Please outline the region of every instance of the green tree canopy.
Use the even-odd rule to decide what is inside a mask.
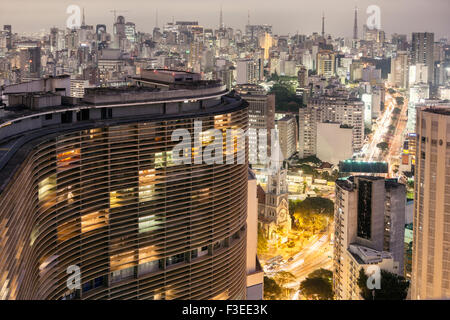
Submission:
[[[308,299],[317,300],[333,300],[334,294],[332,288],[332,277],[333,275],[331,271],[324,269],[319,269],[309,274],[305,280],[301,282],[299,289]]]
[[[404,98],[402,97],[396,97],[396,101],[398,106],[403,106],[404,102]]]
[[[378,144],[377,143],[377,147],[383,151],[386,151],[388,149],[389,145],[387,142],[382,142]]]
[[[305,231],[309,231],[314,234],[318,231],[322,230],[327,227],[327,223],[333,218],[334,212],[334,203],[330,200],[325,198],[317,197],[309,197],[302,201],[290,201],[290,212],[291,216],[295,219],[296,224],[296,228]]]
[[[303,102],[302,98],[296,95],[296,89],[294,85],[289,81],[281,81],[279,77],[277,81],[271,88],[270,93],[275,94],[276,110],[279,111],[289,111],[298,112],[298,109],[303,106]]]
[[[280,271],[275,274],[274,278],[277,283],[281,287],[284,292],[284,298],[288,299],[289,297],[289,293],[290,289],[287,287],[287,283],[288,284],[295,281],[297,279],[296,278],[292,273],[284,271]]]
[[[306,214],[322,214],[330,216],[334,214],[334,204],[332,200],[326,198],[316,197],[309,197],[300,202],[294,210]]]
[[[333,274],[333,272],[329,270],[323,268],[319,268],[321,269],[318,269],[309,274],[308,277],[313,278],[323,278],[328,280],[331,282],[332,282]]]
[[[270,278],[271,277],[264,276],[264,299],[267,300],[277,300],[281,298],[282,294],[282,289],[277,283],[274,279]]]
[[[295,281],[296,279],[296,278],[292,273],[285,271],[280,271],[275,274],[274,278],[276,281],[280,286],[284,286],[291,282]]]

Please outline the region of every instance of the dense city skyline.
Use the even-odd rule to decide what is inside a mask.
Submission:
[[[147,1],[8,0],[0,6],[0,300],[413,300],[450,299],[450,36],[448,22],[450,0],[392,0],[240,1],[199,0]],[[216,315],[216,307],[198,308],[184,305],[182,315]]]
[[[92,25],[104,23],[111,27],[114,15],[110,11],[116,9],[118,14],[122,14],[130,21],[135,22],[138,30],[145,32],[151,32],[155,24],[156,9],[158,12],[159,27],[173,19],[180,21],[185,20],[198,20],[200,24],[206,27],[214,27],[218,26],[220,7],[223,6],[224,23],[228,26],[235,28],[243,29],[248,20],[249,10],[251,24],[268,24],[273,25],[275,34],[308,34],[321,31],[321,15],[325,12],[326,22],[326,32],[336,36],[351,37],[353,22],[353,10],[356,5],[359,9],[359,25],[363,25],[367,19],[366,9],[371,5],[378,5],[381,10],[381,28],[387,33],[410,33],[416,31],[424,30],[435,33],[437,39],[450,36],[446,16],[450,10],[450,3],[446,0],[434,0],[430,1],[416,0],[399,0],[395,1],[381,0],[376,1],[370,0],[359,1],[349,0],[336,7],[335,0],[305,1],[282,0],[277,2],[277,6],[270,5],[266,2],[259,2],[255,0],[248,0],[244,2],[232,0],[226,2],[217,0],[209,1],[207,6],[203,5],[204,0],[185,1],[177,0],[169,2],[158,0],[150,2],[145,2],[140,0],[120,1],[83,1],[64,0],[60,1],[44,0],[38,2],[26,0],[20,0],[4,4],[0,13],[0,21],[4,24],[13,24],[16,32],[35,32],[55,26],[60,27],[64,26],[67,18],[66,10],[69,5],[77,5],[86,9],[86,23]],[[17,11],[17,4],[20,8],[20,15]]]

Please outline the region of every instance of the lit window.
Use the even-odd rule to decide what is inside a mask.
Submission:
[[[110,208],[114,208],[122,206],[127,204],[127,202],[133,199],[134,195],[134,189],[132,188],[128,188],[130,189],[125,189],[116,191],[112,191],[110,194]]]
[[[81,227],[82,233],[88,232],[108,225],[108,215],[107,211],[98,211],[96,212],[84,215],[81,218]]]
[[[133,250],[110,256],[110,268],[112,272],[125,269],[130,268],[135,266],[135,251]]]
[[[65,241],[70,239],[78,235],[79,233],[79,225],[77,219],[73,219],[63,223],[59,224],[57,228],[57,233],[59,242],[60,241]]]
[[[155,217],[155,215],[148,215],[150,216],[140,217],[139,220],[139,233],[143,233],[157,230],[158,228],[158,223]]]
[[[57,166],[60,168],[68,167],[72,164],[80,159],[80,149],[74,149],[69,151],[68,151],[57,154]]]
[[[47,200],[47,201],[52,199],[56,194],[56,189],[57,185],[56,180],[56,175],[53,175],[39,182],[38,187],[38,195],[39,201]]]

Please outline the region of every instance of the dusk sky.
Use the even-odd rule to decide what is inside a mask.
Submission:
[[[89,0],[3,0],[0,12],[0,25],[12,23],[14,32],[28,32],[48,29],[53,26],[64,27],[68,16],[66,10],[68,6],[74,4],[86,9],[86,23],[92,25],[104,23],[110,28],[113,18],[112,9],[129,11],[118,13],[125,16],[127,21],[135,22],[139,31],[151,32],[155,24],[155,13],[158,8],[160,28],[165,22],[171,21],[173,16],[175,20],[196,20],[205,27],[218,27],[220,6],[223,6],[224,23],[228,26],[241,29],[247,22],[247,14],[250,9],[251,24],[271,24],[275,34],[287,34],[321,32],[321,16],[324,11],[326,18],[326,32],[336,36],[351,36],[353,28],[353,10],[356,4],[359,8],[359,30],[362,37],[362,25],[366,23],[367,17],[366,10],[369,5],[378,5],[381,9],[381,28],[389,34],[397,32],[410,35],[413,31],[421,32],[426,31],[436,33],[435,39],[446,37],[450,38],[450,22],[448,18],[450,11],[450,0],[307,0],[231,0],[225,1],[217,0]]]

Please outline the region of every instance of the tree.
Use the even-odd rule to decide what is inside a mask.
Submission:
[[[277,283],[274,279],[264,276],[264,299],[267,300],[277,300],[281,298],[282,294],[282,289]]]
[[[401,113],[401,109],[397,107],[395,109],[394,107],[393,114],[397,115]]]
[[[270,91],[271,94],[275,94],[276,110],[283,111],[291,111],[298,112],[298,109],[303,106],[303,102],[302,98],[296,95],[295,88],[291,85],[289,81],[281,81],[279,77],[276,82],[272,87]]]
[[[323,268],[319,268],[321,269],[318,269],[309,274],[308,277],[313,278],[323,278],[328,280],[331,282],[332,282],[333,276],[333,272],[329,270]]]
[[[405,300],[407,296],[409,286],[409,282],[403,277],[387,271],[385,270],[381,270],[380,289],[369,289],[367,285],[367,281],[368,277],[363,269],[361,267],[358,279],[358,286],[360,290],[361,296],[366,300]]]
[[[396,97],[396,101],[398,106],[403,106],[404,102],[404,98],[402,97]]]
[[[310,214],[322,214],[330,216],[334,214],[334,202],[326,198],[316,197],[309,197],[302,201],[301,201],[295,209],[296,211],[305,213]]]
[[[331,271],[324,269],[319,269],[309,274],[305,280],[301,282],[299,289],[308,299],[317,300],[333,300],[334,294],[332,288],[332,279],[333,275]]]
[[[289,294],[289,288],[286,287],[286,285],[296,280],[296,278],[292,273],[284,271],[280,271],[275,274],[274,278],[277,283],[284,291],[284,294],[285,298],[288,298]]]
[[[382,142],[378,144],[377,143],[377,147],[383,151],[383,152],[387,150],[389,146],[390,145],[386,142]]]
[[[317,197],[309,197],[302,201],[297,201],[291,204],[291,208],[293,208],[292,214],[293,214],[295,221],[297,221],[298,228],[304,231],[310,231],[314,234],[319,230],[326,228],[330,218],[332,219],[334,214],[334,205],[333,201],[325,198]]]
[[[312,155],[299,160],[299,163],[312,163],[318,166],[322,164],[322,161],[318,158],[316,156]]]

